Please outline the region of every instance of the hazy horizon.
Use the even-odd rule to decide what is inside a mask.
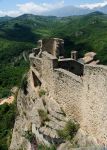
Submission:
[[[41,15],[47,12],[57,9],[67,6],[72,6],[70,5],[78,7],[83,8],[93,9],[98,7],[102,7],[106,5],[107,5],[107,0],[77,0],[78,1],[70,0],[51,0],[51,2],[48,0],[14,0],[16,1],[12,0],[8,0],[8,3],[7,0],[0,0],[0,17],[8,15],[9,16],[15,17],[23,14],[30,14]]]

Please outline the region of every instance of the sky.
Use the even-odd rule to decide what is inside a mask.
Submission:
[[[0,16],[3,16],[7,15],[11,16],[15,17],[13,16],[18,16],[25,13],[39,14],[43,14],[45,12],[60,8],[65,6],[72,5],[79,7],[92,9],[96,7],[101,7],[107,5],[107,0],[0,0]]]

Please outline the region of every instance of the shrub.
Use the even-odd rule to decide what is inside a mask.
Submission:
[[[52,145],[49,147],[48,147],[45,145],[40,144],[39,146],[38,144],[38,150],[56,150],[55,146],[53,145]]]
[[[43,127],[46,121],[50,121],[49,116],[48,118],[48,113],[45,111],[41,109],[38,110],[38,112],[41,120],[41,124]]]
[[[11,95],[10,90],[6,88],[1,88],[0,86],[0,99],[3,98],[7,97]]]
[[[10,105],[6,104],[0,106],[0,150],[7,150],[9,146],[11,141],[12,131],[12,130],[14,126],[16,114],[16,102],[15,102],[11,104]]]
[[[39,96],[41,97],[45,95],[46,93],[46,91],[42,89],[39,91]]]
[[[35,134],[34,134],[30,131],[29,130],[24,132],[26,133],[23,135],[30,143],[31,141],[32,143],[33,139],[35,139]]]
[[[11,143],[12,135],[12,131],[11,129],[8,133],[7,138],[7,146],[9,147]]]
[[[64,128],[65,129],[59,130],[57,130],[57,132],[59,136],[60,137],[65,140],[67,140],[71,141],[73,139],[77,132],[79,128],[79,124],[76,123],[70,120],[70,121],[67,122]]]

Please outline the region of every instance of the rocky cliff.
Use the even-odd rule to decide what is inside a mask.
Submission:
[[[76,147],[81,146],[91,145],[95,144],[95,142],[94,138],[88,136],[85,132],[80,129],[75,137],[74,140],[76,144],[75,146],[73,145],[69,142],[66,143],[66,141],[59,137],[57,131],[63,129],[69,120],[63,110],[60,106],[49,94],[46,90],[41,87],[38,86],[37,88],[34,87],[33,82],[31,78],[31,69],[25,78],[24,76],[22,88],[19,91],[17,99],[17,106],[19,114],[18,115],[16,119],[11,143],[10,148],[10,150],[38,150],[38,145],[41,144],[49,146],[52,144],[56,145],[56,148],[60,150],[71,149],[72,149],[72,146]],[[32,141],[33,136],[34,134],[34,138]],[[27,133],[29,132],[31,135]],[[28,137],[27,138],[27,134],[28,134]],[[26,81],[24,80],[27,79]]]

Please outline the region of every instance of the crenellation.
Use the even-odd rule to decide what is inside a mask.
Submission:
[[[75,60],[79,59],[78,58],[78,52],[76,51],[71,51],[71,58]]]

